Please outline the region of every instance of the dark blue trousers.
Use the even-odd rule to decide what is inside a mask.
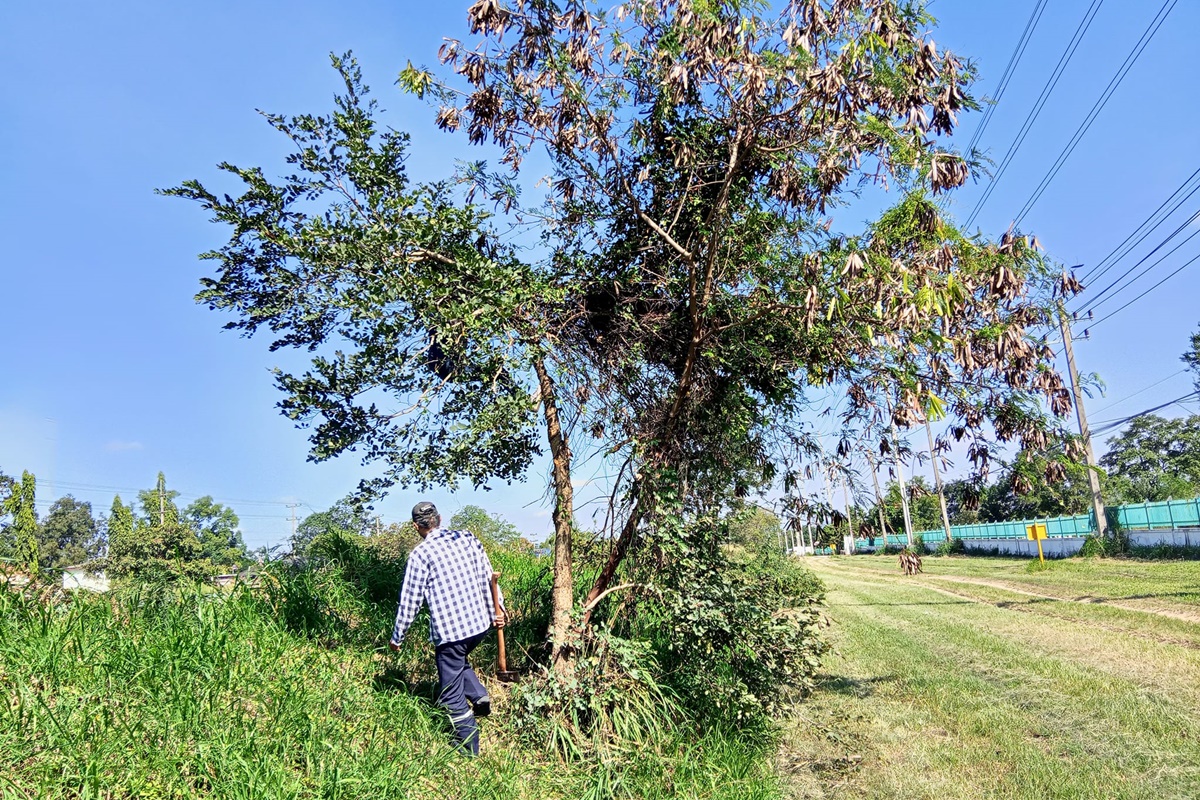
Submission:
[[[439,680],[439,704],[448,712],[454,732],[455,741],[474,755],[478,755],[479,749],[478,726],[469,702],[473,703],[488,695],[472,668],[466,660],[487,634],[488,630],[461,641],[444,643],[435,648],[435,657]]]

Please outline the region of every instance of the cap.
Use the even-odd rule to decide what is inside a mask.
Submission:
[[[430,527],[438,519],[439,515],[437,508],[432,502],[426,501],[421,501],[414,506],[412,510],[412,519],[414,523],[421,527]]]

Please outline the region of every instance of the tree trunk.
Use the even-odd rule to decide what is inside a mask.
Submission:
[[[556,401],[555,386],[545,367],[544,363],[540,358],[533,363],[538,379],[547,432],[552,458],[552,473],[555,492],[555,504],[553,514],[554,529],[552,603],[550,633],[552,667],[557,670],[571,661],[571,649],[567,646],[570,630],[570,617],[573,605],[572,545],[573,503],[573,488],[571,482],[571,454],[567,440],[562,430]]]
[[[641,517],[640,497],[635,503],[630,515],[615,544],[603,569],[597,578],[585,601],[585,606],[589,606],[608,588],[636,533]],[[594,610],[594,605],[585,612],[581,625],[586,627]]]

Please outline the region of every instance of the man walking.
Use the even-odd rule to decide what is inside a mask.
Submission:
[[[449,712],[456,742],[475,756],[479,750],[478,727],[474,717],[490,714],[490,698],[466,658],[483,639],[493,624],[500,629],[505,623],[502,594],[500,598],[502,613],[495,615],[490,589],[493,571],[482,545],[470,531],[454,531],[441,528],[441,518],[433,502],[423,501],[412,508],[412,519],[422,540],[409,555],[390,644],[391,650],[398,650],[421,605],[428,601],[431,617],[431,640],[434,644],[439,683],[439,704]]]

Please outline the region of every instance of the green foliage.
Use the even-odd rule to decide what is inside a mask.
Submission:
[[[120,496],[116,494],[112,504],[107,524],[107,552],[106,559],[109,564],[122,562],[133,557],[134,543],[134,527],[135,523],[132,508],[122,502]]]
[[[1193,561],[1200,560],[1200,547],[1194,546],[1189,547],[1180,545],[1159,544],[1150,546],[1141,546],[1133,545],[1128,548],[1127,555],[1132,558],[1150,561],[1164,561],[1168,560]]]
[[[985,490],[979,508],[979,521],[986,522],[1043,518],[1085,513],[1090,508],[1091,496],[1086,464],[1065,462],[1062,480],[1055,482],[1046,480],[1042,474],[1044,465],[1019,456],[1013,472],[1002,476]]]
[[[356,797],[402,800],[525,798],[636,798],[701,797],[711,800],[776,800],[783,795],[766,749],[745,743],[732,729],[712,730],[701,736],[686,726],[677,727],[600,758],[564,762],[540,746],[526,745],[525,729],[517,727],[518,703],[493,683],[496,708],[484,726],[484,753],[469,764],[451,749],[442,715],[435,709],[427,678],[433,673],[432,654],[426,651],[407,669],[392,656],[361,647],[342,647],[292,632],[253,589],[240,588],[225,596],[182,588],[155,592],[139,585],[106,597],[80,593],[68,604],[55,606],[0,588],[0,675],[4,675],[5,702],[0,703],[0,793],[16,797],[199,798],[203,800],[345,800]],[[475,664],[486,681],[493,667],[486,653]]]
[[[292,551],[297,554],[303,555],[314,540],[321,535],[342,533],[347,534],[365,535],[371,529],[371,521],[365,510],[349,496],[338,501],[327,510],[313,513],[305,517],[297,527],[296,535],[291,539]]]
[[[179,495],[178,491],[167,489],[165,475],[159,471],[155,489],[142,490],[138,492],[138,500],[141,510],[141,519],[148,524],[153,521],[178,523],[180,519],[180,513],[175,501]]]
[[[1190,349],[1181,356],[1181,359],[1193,373],[1194,385],[1198,393],[1200,390],[1200,328],[1190,337]]]
[[[224,527],[231,522],[236,526],[236,515],[206,497],[189,507],[190,515],[182,515],[174,501],[179,492],[167,489],[165,477],[160,471],[155,489],[138,492],[142,513],[140,517],[116,495],[108,523],[108,550],[103,563],[110,577],[123,580],[157,584],[203,580],[217,573],[219,567],[210,558],[211,551],[228,559],[235,555],[228,543],[235,540],[240,544],[240,534],[235,536]],[[192,526],[196,524],[208,525],[210,551],[206,552],[202,537],[206,529]],[[225,562],[225,566],[236,566],[244,557],[244,545],[238,562]]]
[[[496,514],[491,514],[479,506],[466,505],[450,519],[449,527],[453,529],[465,529],[473,533],[490,552],[496,548],[503,548],[515,546],[521,538],[520,532],[516,526]]]
[[[104,539],[93,515],[90,503],[77,501],[71,495],[65,495],[53,503],[39,530],[40,563],[43,568],[59,568],[81,564],[101,556],[104,548]]]
[[[249,561],[239,527],[239,519],[232,509],[214,501],[210,495],[197,499],[182,511],[182,521],[196,533],[199,538],[202,556],[223,569],[235,569],[246,566]]]
[[[1151,502],[1200,496],[1200,415],[1174,419],[1165,419],[1156,415],[1147,415],[1133,419],[1121,434],[1108,440],[1108,450],[1099,462],[1108,472],[1108,496],[1116,503]]]
[[[518,334],[530,321],[530,312],[555,292],[493,236],[486,211],[462,200],[453,183],[413,185],[406,174],[409,135],[380,126],[356,61],[348,56],[331,59],[345,86],[332,115],[264,116],[295,147],[288,160],[295,172],[275,183],[265,170],[222,164],[221,169],[244,184],[244,193],[234,199],[192,180],[163,193],[196,201],[233,233],[227,245],[203,256],[217,263],[217,275],[204,279],[198,302],[236,315],[227,326],[250,334],[265,329],[277,336],[271,347],[316,351],[306,373],[276,373],[283,412],[300,426],[311,428],[311,457],[320,461],[359,447],[385,466],[384,477],[362,483],[363,493],[398,483],[455,487],[464,478],[477,486],[521,476],[538,452],[533,404],[519,378],[530,370]],[[385,396],[402,413],[376,404]]]
[[[136,520],[131,533],[120,538],[120,546],[114,554],[112,546],[104,562],[108,573],[112,578],[155,584],[202,580],[216,573],[214,565],[203,556],[199,541],[192,529],[177,521],[169,521],[161,525]]]
[[[914,476],[907,484],[910,512],[914,532],[942,528],[938,496],[931,489],[923,476]],[[885,488],[883,501],[884,517],[890,533],[903,535],[905,531],[899,482],[891,480]],[[866,510],[864,518],[877,524],[878,514],[878,502]]]
[[[24,471],[19,481],[11,479],[6,480],[8,495],[0,504],[0,512],[12,519],[1,537],[7,541],[7,548],[18,565],[23,569],[34,575],[38,574],[40,562],[39,543],[39,529],[36,511],[36,479],[30,472]]]
[[[751,725],[795,695],[810,689],[824,646],[817,632],[817,606],[823,598],[823,588],[813,574],[777,549],[761,551],[746,561],[732,561],[721,544],[729,540],[736,519],[706,517],[686,521],[677,517],[659,516],[655,521],[651,541],[661,557],[647,574],[655,591],[641,599],[633,629],[651,641],[663,666],[664,680],[694,716],[712,721],[725,720]]]
[[[943,539],[934,550],[934,554],[938,556],[963,555],[966,553],[965,541],[959,536],[949,540]]]
[[[729,525],[730,544],[745,551],[745,555],[754,558],[765,558],[782,550],[783,534],[782,523],[778,516],[771,512],[755,506],[751,506],[735,516]],[[730,557],[737,558],[739,554],[729,553]]]
[[[1112,549],[1111,544],[1102,537],[1094,534],[1087,536],[1080,550],[1079,556],[1087,558],[1110,555]]]
[[[583,759],[637,748],[660,741],[673,731],[681,716],[679,707],[657,681],[658,669],[648,643],[621,639],[602,629],[588,629],[588,640],[570,643],[578,655],[570,669],[562,671],[540,670],[517,686],[515,693],[514,726],[520,736],[529,744],[569,759]]]

